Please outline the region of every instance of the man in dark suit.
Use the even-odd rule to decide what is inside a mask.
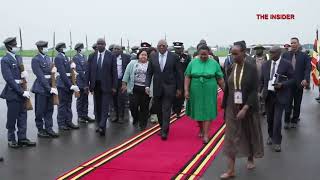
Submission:
[[[184,73],[188,65],[191,60],[191,57],[187,54],[184,53],[184,46],[182,42],[173,42],[173,46],[176,54],[179,58],[178,60],[181,68],[182,73]],[[176,117],[179,118],[180,118],[180,114],[185,100],[184,96],[179,96],[181,97],[176,97],[173,103],[173,108],[172,108],[174,113],[176,113]],[[183,88],[184,86],[184,80],[182,77],[182,83],[181,81]],[[184,89],[182,89],[182,94],[184,94]]]
[[[112,120],[112,122],[117,122],[122,123],[124,120],[124,115],[125,103],[127,102],[128,98],[128,96],[126,92],[122,93],[121,91],[122,81],[123,76],[127,66],[129,63],[131,59],[131,56],[123,53],[122,47],[118,45],[114,45],[113,48],[112,52],[115,57],[116,57],[117,67],[117,80],[118,80],[116,92],[113,96],[113,103],[115,115],[115,119]]]
[[[168,43],[164,40],[159,40],[157,47],[159,52],[151,56],[151,58],[148,67],[146,81],[146,93],[150,95],[150,87],[152,78],[153,76],[153,95],[157,111],[158,120],[161,128],[161,139],[166,141],[168,134],[169,130],[170,118],[172,103],[175,96],[181,96],[182,88],[182,73],[181,69],[179,65],[179,60],[178,56],[173,53],[168,51]]]
[[[287,129],[291,128],[295,128],[297,127],[297,123],[300,119],[300,111],[301,103],[303,95],[303,89],[307,87],[310,82],[311,61],[309,56],[305,53],[300,51],[299,48],[300,46],[299,39],[294,37],[295,38],[291,38],[291,49],[290,51],[283,54],[283,58],[287,59],[293,64],[295,82],[290,89],[291,89],[291,92],[290,101],[286,109],[285,118],[285,124],[284,128]],[[291,119],[292,110],[293,108],[293,115]]]
[[[260,75],[261,82],[260,89],[262,92],[262,96],[266,103],[267,116],[268,126],[268,131],[269,137],[267,141],[268,145],[274,144],[274,149],[277,153],[281,151],[281,143],[282,137],[281,133],[282,125],[282,116],[284,112],[285,108],[289,102],[290,94],[290,88],[294,82],[293,75],[293,68],[289,61],[281,57],[281,47],[275,46],[270,49],[271,61],[267,61],[262,65],[261,70],[261,77]]]
[[[94,96],[95,115],[97,123],[97,127],[96,132],[99,132],[101,136],[105,136],[106,127],[106,123],[109,115],[109,106],[112,99],[112,94],[115,94],[118,80],[116,59],[114,55],[110,51],[106,50],[106,44],[105,40],[101,38],[97,40],[97,46],[98,52],[96,52],[91,56],[89,57],[88,62],[88,73],[86,73],[86,85],[90,92],[93,92]]]

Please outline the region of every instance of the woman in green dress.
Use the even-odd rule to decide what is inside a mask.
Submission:
[[[198,49],[199,57],[191,61],[188,66],[185,72],[185,96],[187,100],[186,113],[188,116],[199,122],[200,132],[199,136],[203,137],[203,141],[205,144],[208,143],[209,137],[209,130],[211,121],[215,119],[217,115],[217,93],[218,89],[217,82],[221,88],[224,89],[224,83],[223,74],[221,70],[220,65],[214,60],[209,58],[209,54],[210,50],[205,44]]]

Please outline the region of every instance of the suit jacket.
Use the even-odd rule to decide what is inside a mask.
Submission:
[[[103,73],[101,81],[101,87],[103,92],[106,93],[111,93],[112,89],[116,89],[118,81],[116,57],[109,51],[107,50],[106,49],[102,66],[102,73]],[[86,80],[87,80],[86,84],[89,88],[90,91],[93,92],[95,87],[96,79],[96,74],[98,66],[97,67],[98,52],[97,52],[92,55],[89,56],[88,63],[88,73],[86,73]]]
[[[13,101],[13,100],[17,101],[21,101],[24,99],[22,95],[23,95],[24,91],[19,83],[18,85],[15,80],[21,80],[21,73],[19,67],[19,65],[23,63],[21,56],[15,55],[15,60],[11,55],[7,53],[2,59],[1,62],[1,70],[3,78],[6,82],[6,84],[1,94],[1,98],[5,99],[8,101]]]
[[[296,63],[294,73],[294,78],[296,82],[296,85],[301,86],[300,84],[302,81],[303,80],[307,80],[309,83],[310,81],[311,61],[310,57],[306,54],[306,53],[300,51],[296,52]],[[290,63],[292,62],[292,58],[294,53],[291,51],[284,53],[282,57],[285,59],[287,59]]]
[[[183,75],[181,68],[179,64],[179,59],[177,55],[173,53],[168,51],[166,62],[166,63],[162,72],[161,70],[159,60],[159,52],[151,56],[150,61],[148,65],[148,67],[146,79],[146,87],[150,87],[153,76],[153,96],[156,97],[163,96],[161,95],[168,96],[175,96],[176,92],[177,89],[182,91],[182,87]]]
[[[69,61],[68,57],[63,55],[62,53],[58,53],[54,60],[55,64],[56,67],[59,74],[57,77],[57,86],[58,88],[62,88],[66,90],[66,91],[70,91],[70,89],[72,85],[71,79],[69,75],[67,75],[67,73],[71,73],[70,61]]]
[[[32,87],[31,91],[34,93],[38,93],[44,95],[50,96],[51,84],[50,86],[51,76],[50,78],[51,72],[52,62],[48,56],[43,57],[41,54],[37,54],[32,60],[31,65],[33,73],[36,75],[36,79]],[[45,77],[46,75],[47,77],[47,78]]]
[[[78,53],[73,57],[73,61],[76,65],[76,72],[78,73],[77,78],[77,84],[79,88],[83,88],[86,87],[86,82],[85,75],[86,71],[87,73],[88,65],[86,56],[83,55],[79,53]]]
[[[282,85],[282,89],[276,89],[275,93],[278,100],[281,104],[287,104],[289,103],[290,95],[290,86],[295,83],[293,76],[293,68],[291,63],[287,60],[281,57],[278,68],[276,73],[283,76],[285,76],[288,78],[280,77],[279,76],[279,81]],[[269,97],[270,91],[268,91],[268,85],[270,78],[270,74],[272,62],[272,60],[269,60],[262,65],[261,72],[261,80],[260,78],[261,83],[260,92],[262,91],[262,97],[265,101]]]
[[[124,74],[127,67],[131,60],[131,56],[127,54],[121,54],[122,64],[122,74],[123,74],[121,78],[122,80],[123,78]]]
[[[245,105],[249,105],[251,112],[254,111],[258,111],[258,85],[259,83],[257,69],[256,65],[250,62],[246,61],[244,63],[244,67],[242,81],[241,81],[243,104]],[[230,88],[228,82],[227,82],[225,86],[224,96],[223,99],[222,106],[225,110],[228,105],[227,102],[228,102],[228,98],[235,98],[233,97],[234,95],[233,94],[229,94],[229,90]],[[234,72],[235,65],[233,64],[231,73],[233,70]],[[233,78],[233,76],[229,76],[229,78]],[[233,96],[231,97],[228,96]]]

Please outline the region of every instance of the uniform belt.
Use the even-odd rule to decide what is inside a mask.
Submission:
[[[21,80],[16,80],[14,81],[18,84],[22,84],[23,81]]]
[[[43,76],[47,79],[50,79],[51,77],[51,75],[45,75]]]

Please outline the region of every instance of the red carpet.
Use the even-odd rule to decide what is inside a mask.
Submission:
[[[162,141],[157,134],[159,130],[158,126],[153,127],[146,131],[136,136],[117,147],[111,149],[61,176],[57,179],[74,179],[97,180],[113,179],[120,180],[164,179],[198,179],[202,175],[213,160],[221,148],[224,136],[224,130],[225,126],[223,120],[223,112],[219,108],[219,113],[217,119],[212,124],[210,133],[212,137],[210,141],[207,145],[203,145],[202,141],[198,136],[199,129],[196,122],[185,116],[178,120],[173,119],[170,128],[170,132],[167,141]],[[221,101],[222,93],[219,93],[218,102],[220,108]]]

